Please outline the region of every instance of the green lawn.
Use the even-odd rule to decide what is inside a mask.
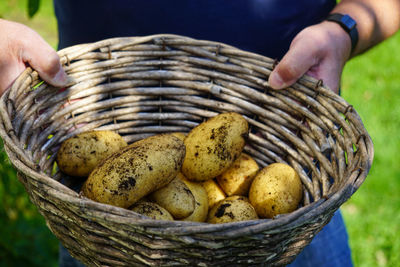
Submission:
[[[342,208],[349,231],[355,266],[367,267],[372,266],[400,266],[400,187],[400,166],[398,156],[400,149],[400,138],[398,132],[400,128],[400,53],[397,52],[400,47],[400,34],[397,35],[360,57],[354,59],[348,63],[344,71],[342,88],[344,98],[353,105],[361,116],[374,142],[375,148],[374,164],[366,181],[350,200]],[[0,155],[0,202],[0,266],[57,266],[58,243],[56,239],[47,228],[43,219],[38,213],[36,208],[31,204],[22,186],[15,177],[15,172],[10,165],[3,151]],[[42,5],[40,11],[32,20],[28,20],[26,14],[26,1],[16,0],[2,0],[0,4],[0,17],[21,22],[30,26],[40,33],[54,48],[57,44],[56,22],[54,17],[51,0],[42,0]]]

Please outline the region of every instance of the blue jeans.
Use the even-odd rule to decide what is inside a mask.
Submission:
[[[352,266],[351,253],[348,243],[348,238],[345,226],[340,211],[337,211],[334,215],[331,220],[315,237],[312,241],[297,257],[288,267],[350,267]],[[84,267],[84,265],[70,256],[65,248],[60,245],[59,267]]]
[[[348,237],[344,222],[340,211],[337,211],[334,215],[329,223],[319,232],[308,246],[304,248],[304,249],[288,267],[317,267],[321,266],[326,267],[349,267],[353,266],[351,256],[351,251],[348,242]]]

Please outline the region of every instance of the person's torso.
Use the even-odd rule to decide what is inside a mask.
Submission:
[[[333,0],[195,0],[176,0],[172,1],[160,0],[114,0],[81,1],[77,0],[54,0],[55,9],[59,25],[59,49],[76,44],[91,42],[113,37],[132,36],[141,36],[162,33],[169,33],[187,36],[194,38],[222,42],[235,46],[241,49],[265,55],[274,58],[281,58],[287,50],[291,41],[297,33],[307,26],[315,24],[325,18],[337,2]]]

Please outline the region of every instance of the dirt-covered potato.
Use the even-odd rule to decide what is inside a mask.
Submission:
[[[149,199],[164,208],[176,219],[181,219],[189,216],[194,211],[195,207],[195,201],[194,197],[192,193],[186,184],[180,179],[176,177],[166,186],[155,191],[149,195]]]
[[[244,153],[242,153],[238,159],[224,172],[216,178],[217,182],[223,190],[228,196],[237,195],[247,196],[251,184],[255,176],[259,170],[259,167],[256,161],[250,156]]]
[[[192,182],[187,179],[180,172],[177,177],[182,180],[188,187],[191,191],[194,196],[195,200],[195,209],[191,215],[181,220],[185,221],[204,222],[206,221],[209,207],[208,204],[208,198],[206,190],[204,188],[201,183],[193,182]]]
[[[214,206],[209,212],[207,220],[208,223],[225,223],[241,221],[258,219],[257,213],[246,197],[242,196],[230,196],[221,201]]]
[[[64,141],[61,145],[57,153],[57,164],[61,171],[69,175],[79,177],[87,177],[96,166],[105,158],[118,151],[123,147],[128,145],[120,135],[112,131],[91,131],[89,132],[85,132],[72,137]]]
[[[161,206],[156,203],[151,202],[147,201],[139,201],[133,205],[130,209],[131,210],[138,213],[149,217],[156,220],[166,220],[173,221],[173,218],[171,214],[165,209]]]
[[[273,163],[264,168],[257,174],[252,183],[249,192],[249,200],[256,210],[258,215],[263,218],[272,218],[277,215],[291,212],[297,209],[302,198],[302,183],[296,171],[289,165],[282,163]]]
[[[95,201],[125,208],[129,207],[144,196],[166,185],[174,179],[181,168],[185,153],[185,148],[183,142],[175,136],[168,134],[163,134],[146,138],[136,142],[126,147],[121,151],[114,154],[104,161],[94,169],[84,184],[82,190],[85,196]]]
[[[189,132],[184,142],[186,147],[186,154],[182,169],[183,174],[191,181],[204,181],[215,177],[222,173],[238,158],[242,151],[245,144],[245,138],[248,134],[248,124],[244,117],[234,112],[220,114],[200,124]]]
[[[226,194],[214,180],[215,179],[212,179],[202,182],[202,184],[206,191],[208,196],[208,200],[209,208],[210,209],[217,203],[222,200],[226,198]]]
[[[184,140],[186,137],[186,133],[180,132],[175,132],[171,133],[171,134],[177,137],[183,141],[184,141]]]

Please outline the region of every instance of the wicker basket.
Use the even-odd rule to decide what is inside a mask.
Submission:
[[[359,187],[365,179],[372,163],[373,144],[354,108],[313,78],[304,77],[289,89],[275,91],[268,87],[268,77],[274,66],[274,60],[220,43],[196,40],[176,35],[155,35],[145,37],[117,38],[75,46],[58,51],[69,77],[69,86],[61,90],[40,82],[38,74],[29,67],[1,98],[1,121],[0,132],[7,153],[31,199],[45,218],[49,228],[74,257],[88,265],[101,266],[143,265],[162,266],[189,265],[196,266],[283,265],[293,261],[296,256],[330,220],[333,214]],[[54,166],[56,153],[60,143],[75,134],[93,129],[118,131],[130,143],[148,136],[164,132],[188,131],[205,119],[225,111],[239,112],[248,120],[251,130],[245,151],[254,157],[262,167],[274,162],[286,162],[295,168],[300,175],[305,189],[302,207],[292,213],[279,216],[275,218],[224,224],[213,224],[176,221],[172,222],[152,220],[131,211],[91,201],[79,194],[79,181],[62,175]]]

